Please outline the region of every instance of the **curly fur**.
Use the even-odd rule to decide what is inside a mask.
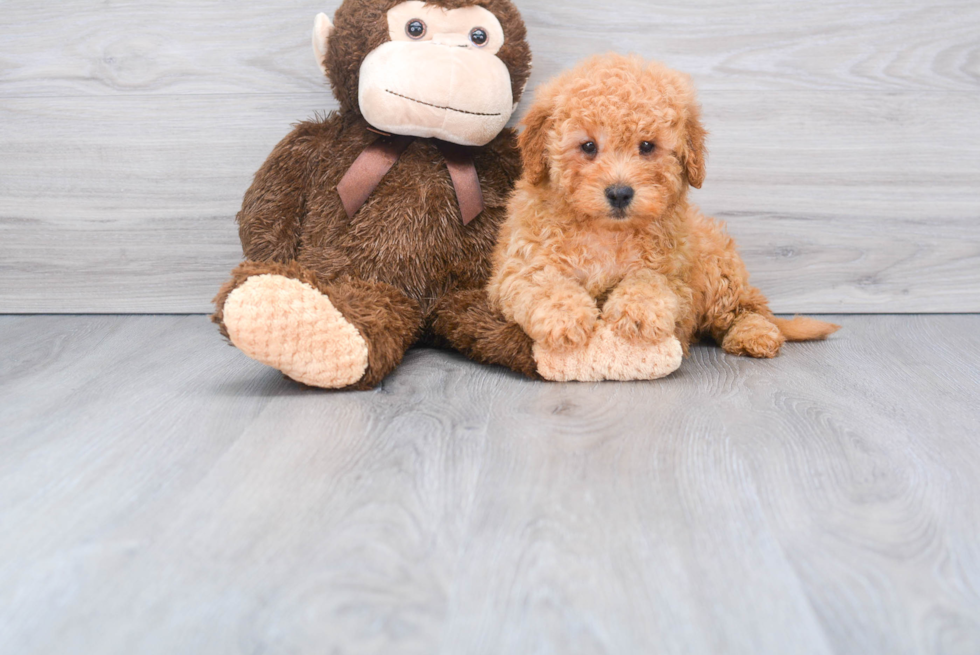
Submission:
[[[722,225],[704,216],[688,200],[689,186],[700,187],[705,177],[705,135],[693,87],[687,76],[636,57],[609,55],[591,59],[542,87],[524,121],[525,129],[520,138],[525,175],[516,187],[494,257],[495,270],[488,291],[494,304],[537,342],[551,348],[583,347],[603,323],[630,342],[657,343],[674,333],[685,347],[702,335],[710,335],[729,353],[759,357],[775,357],[786,338],[798,340],[824,338],[838,327],[811,319],[775,320],[762,293],[749,284],[747,270]],[[606,188],[623,184],[635,190],[635,198],[626,210],[614,210],[606,195]],[[581,146],[590,140],[598,146],[593,156]],[[640,150],[644,140],[656,145],[650,154]]]

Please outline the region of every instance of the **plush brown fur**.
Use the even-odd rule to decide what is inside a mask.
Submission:
[[[431,333],[436,336],[434,343],[454,348],[475,361],[486,364],[505,364],[516,371],[534,379],[541,379],[533,353],[532,342],[516,323],[503,321],[499,312],[491,308],[485,290],[481,288],[452,292],[443,297],[432,315]]]
[[[728,353],[758,357],[775,357],[784,341],[824,338],[839,327],[811,319],[782,320],[774,318],[762,293],[749,284],[747,270],[722,225],[702,215],[687,199],[688,186],[700,187],[705,177],[705,134],[690,79],[657,63],[646,63],[636,57],[611,55],[592,59],[543,86],[524,121],[526,129],[519,137],[526,171],[513,196],[495,255],[495,272],[488,289],[493,302],[537,342],[552,348],[583,347],[602,322],[628,341],[657,343],[674,333],[685,347],[702,335],[711,335]],[[627,185],[636,191],[630,206],[617,212],[611,205],[605,191],[615,185]],[[644,140],[656,145],[650,154],[640,150]],[[584,152],[582,144],[595,142],[596,154]]]
[[[421,337],[469,352],[480,361],[502,364],[532,375],[535,369],[529,339],[490,310],[483,289],[491,270],[491,255],[499,225],[503,222],[507,197],[522,169],[514,131],[506,130],[485,147],[472,149],[487,209],[468,226],[463,226],[453,184],[442,156],[433,141],[415,139],[354,218],[347,217],[335,187],[358,155],[376,138],[357,110],[357,72],[364,57],[387,37],[385,13],[397,0],[346,0],[336,14],[336,31],[329,41],[329,75],[342,109],[321,120],[301,123],[273,150],[246,194],[238,220],[246,260],[214,299],[217,309],[213,318],[225,336],[223,306],[230,293],[251,276],[271,273],[301,280],[323,292],[369,344],[369,367],[364,377],[350,388],[372,388],[400,362],[406,349]],[[508,0],[479,1],[498,16],[508,39],[499,55],[510,67],[517,99],[530,71],[530,57],[520,16]],[[439,0],[434,3],[452,8],[474,3],[460,0]],[[439,302],[460,291],[470,293]]]

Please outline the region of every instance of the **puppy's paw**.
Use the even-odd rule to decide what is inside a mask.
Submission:
[[[667,303],[652,299],[636,300],[624,297],[612,296],[606,303],[603,309],[603,320],[617,336],[627,341],[643,341],[656,344],[674,334],[675,325],[674,315]]]
[[[560,349],[581,347],[587,344],[593,333],[599,316],[599,310],[593,303],[589,304],[559,298],[541,305],[532,314],[531,319],[525,330],[532,339],[550,349]]]
[[[726,334],[721,344],[723,349],[730,354],[749,356],[755,358],[772,358],[778,355],[779,351],[785,340],[777,326],[763,316],[751,313],[739,316]]]

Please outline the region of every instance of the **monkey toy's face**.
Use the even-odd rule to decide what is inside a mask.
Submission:
[[[496,55],[504,41],[503,29],[494,15],[482,7],[473,6],[448,10],[414,0],[397,5],[387,12],[389,41],[371,52],[362,63],[360,71],[359,106],[366,120],[377,128],[385,131],[460,141],[467,145],[484,145],[495,137],[506,124],[514,109],[509,71]]]
[[[523,32],[517,35],[525,62],[520,65],[521,86],[516,89],[511,67],[501,57],[501,51],[508,47],[513,55],[513,44],[508,43],[508,34],[495,13],[484,7],[455,0],[426,2],[410,1],[381,3],[387,8],[378,34],[368,41],[357,74],[357,107],[364,119],[376,129],[389,133],[427,138],[432,137],[467,146],[482,146],[493,140],[505,126],[516,107],[517,97],[526,79],[530,63]],[[317,55],[336,88],[349,80],[335,70],[334,55],[347,54],[351,47],[335,48],[345,26],[338,10],[336,31],[325,15],[318,16],[314,39]],[[507,13],[516,13],[511,4],[498,1],[480,4],[502,6]]]

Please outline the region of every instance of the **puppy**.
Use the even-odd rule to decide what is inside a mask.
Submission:
[[[586,348],[597,332],[610,331],[615,339],[603,338],[603,348],[650,347],[676,336],[684,350],[701,336],[710,336],[728,353],[764,358],[775,357],[786,340],[822,339],[837,330],[838,326],[802,317],[786,321],[773,316],[762,293],[749,284],[746,268],[724,226],[705,216],[688,200],[688,187],[700,188],[705,177],[705,131],[689,77],[634,56],[607,55],[590,59],[542,87],[522,124],[526,127],[519,138],[525,171],[513,194],[494,256],[495,269],[488,288],[491,300],[507,318],[518,323],[539,347],[554,351]]]

